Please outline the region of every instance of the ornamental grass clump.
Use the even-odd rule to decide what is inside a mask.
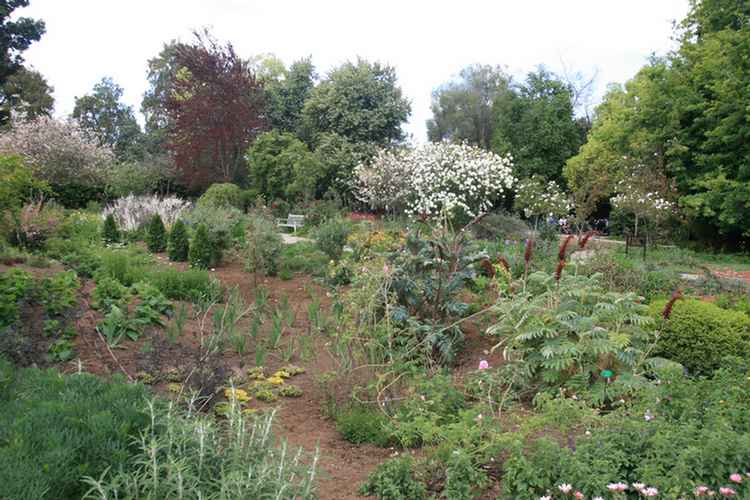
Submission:
[[[189,203],[176,197],[142,196],[131,195],[120,198],[105,208],[103,212],[103,216],[113,215],[119,223],[123,230],[130,232],[145,229],[149,224],[154,214],[159,214],[165,226],[169,227],[188,209]]]

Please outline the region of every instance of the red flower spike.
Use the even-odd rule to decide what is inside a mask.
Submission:
[[[593,230],[585,234],[583,238],[580,240],[579,245],[581,250],[584,250],[586,244],[590,236],[598,234],[597,231]]]
[[[668,319],[671,314],[673,306],[676,300],[680,300],[684,302],[685,299],[680,295],[676,293],[670,300],[667,304],[662,312],[663,315],[665,319]]]
[[[560,279],[563,269],[565,265],[565,261],[564,260],[560,260],[554,275],[555,279],[558,280]]]
[[[505,259],[501,257],[496,261],[502,263],[506,270],[506,271],[510,272],[510,266],[506,259]]]
[[[491,262],[487,259],[483,259],[482,258],[481,263],[487,267],[490,277],[493,278],[496,272]]]
[[[527,264],[528,264],[530,259],[532,246],[533,246],[533,241],[529,239],[527,242],[526,247],[524,254],[524,259]]]
[[[564,261],[567,255],[567,248],[569,243],[574,237],[574,235],[568,235],[566,239],[564,241],[560,246],[559,252],[558,254],[558,258],[560,261]]]

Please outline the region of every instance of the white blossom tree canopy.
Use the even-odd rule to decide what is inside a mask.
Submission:
[[[413,214],[435,214],[442,213],[451,216],[461,211],[470,217],[476,217],[490,208],[493,200],[500,198],[506,190],[510,190],[516,181],[512,174],[512,161],[510,157],[501,157],[494,153],[464,144],[451,144],[444,141],[428,144],[415,150],[405,158],[412,180],[412,193],[410,200],[409,212]]]

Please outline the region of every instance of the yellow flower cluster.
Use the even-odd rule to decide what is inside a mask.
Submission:
[[[278,376],[272,376],[267,379],[268,382],[272,384],[280,385],[284,384],[284,380],[282,377]]]
[[[234,389],[236,402],[242,404],[247,403],[252,398],[248,395],[246,391],[239,389]],[[225,396],[228,400],[232,398],[232,389],[225,389]]]
[[[278,377],[284,379],[290,378],[291,374],[287,372],[282,370],[275,373],[274,373],[273,377]]]
[[[367,248],[375,252],[391,252],[401,248],[404,242],[404,235],[383,231],[366,231],[364,232],[358,232],[353,234],[348,237],[347,244],[355,248]]]

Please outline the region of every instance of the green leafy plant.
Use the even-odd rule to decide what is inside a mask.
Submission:
[[[482,259],[477,246],[469,241],[467,231],[473,222],[454,235],[435,230],[420,219],[415,231],[406,235],[405,251],[392,254],[387,268],[389,275],[389,284],[386,294],[379,297],[382,302],[382,314],[388,314],[392,322],[402,328],[410,327],[415,333],[419,342],[425,344],[428,359],[438,364],[453,362],[454,351],[464,338],[463,332],[455,321],[467,308],[467,304],[459,299],[464,286],[472,283],[477,275],[471,266]]]
[[[413,460],[409,457],[404,456],[385,462],[377,464],[376,471],[368,473],[365,477],[365,481],[357,492],[362,495],[376,495],[379,500],[424,500],[427,490],[427,485],[423,482],[416,480],[412,474]]]
[[[501,297],[493,308],[498,317],[497,323],[488,328],[488,334],[502,338],[492,349],[503,348],[506,359],[514,360],[527,387],[539,383],[555,386],[562,385],[574,391],[588,391],[588,401],[596,406],[636,391],[643,386],[639,376],[645,368],[666,362],[658,358],[644,358],[655,338],[651,330],[653,322],[645,313],[647,307],[641,303],[641,298],[633,293],[604,292],[599,284],[599,276],[588,277],[563,274],[562,262],[553,276],[538,272],[529,276],[529,290],[509,296]],[[609,377],[603,377],[602,372],[608,372]]]

